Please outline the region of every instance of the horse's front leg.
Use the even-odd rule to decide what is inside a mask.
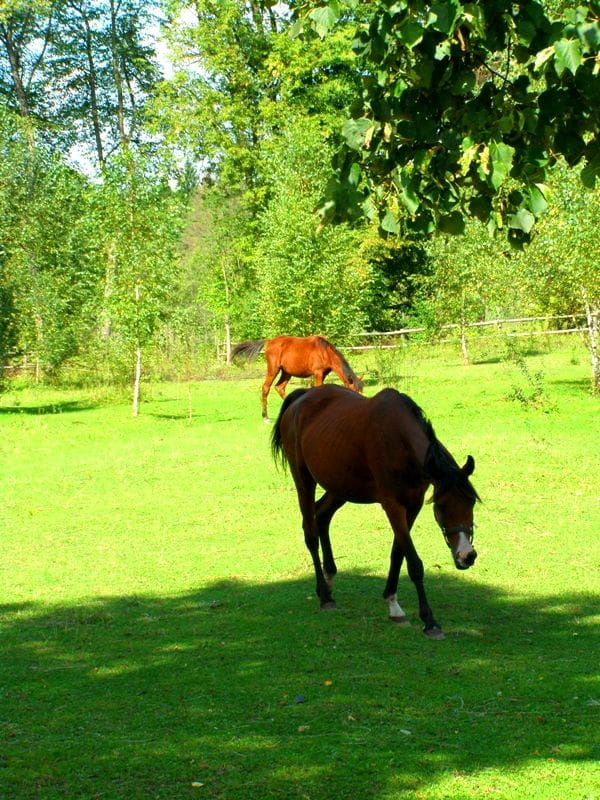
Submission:
[[[408,626],[410,623],[404,611],[399,604],[397,598],[397,590],[400,571],[404,556],[404,552],[401,544],[394,538],[390,558],[390,564],[385,588],[383,594],[384,599],[388,601],[389,615],[390,621],[402,625]]]
[[[319,556],[319,538],[317,526],[315,496],[316,483],[306,468],[299,467],[292,470],[293,475],[297,490],[298,499],[302,516],[305,543],[312,557],[316,580],[316,593],[320,600],[321,609],[326,610],[335,608],[336,605],[331,593],[331,588],[322,568]]]
[[[410,535],[410,528],[416,514],[407,512],[405,508],[396,501],[392,501],[382,504],[394,532],[394,539],[390,562],[390,567],[384,595],[390,605],[390,617],[398,615],[403,623],[404,613],[397,603],[396,595],[399,573],[403,558],[406,559],[409,576],[415,586],[419,603],[419,614],[424,624],[424,633],[431,638],[440,639],[444,638],[444,634],[435,619],[427,599],[424,587],[424,571],[423,564],[415,548]]]

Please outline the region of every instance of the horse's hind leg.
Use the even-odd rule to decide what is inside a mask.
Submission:
[[[272,384],[279,370],[278,368],[273,370],[270,364],[268,364],[267,372],[265,378],[262,388],[261,397],[262,414],[263,420],[267,423],[270,421],[268,417],[267,406],[267,398]]]
[[[332,609],[336,607],[331,594],[331,590],[322,568],[319,556],[319,534],[317,529],[315,495],[316,484],[306,467],[289,465],[296,485],[299,504],[302,515],[305,543],[312,557],[316,579],[316,592],[320,600],[321,609]]]
[[[275,388],[283,400],[285,396],[287,385],[292,375],[281,368],[281,374],[279,379],[275,385]]]
[[[337,568],[334,559],[330,540],[329,529],[330,523],[335,512],[346,502],[327,492],[316,502],[316,524],[322,552],[324,574],[326,580],[331,590],[333,583],[333,578],[337,572]]]

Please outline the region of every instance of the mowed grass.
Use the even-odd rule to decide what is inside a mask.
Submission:
[[[485,502],[476,509],[478,562],[469,572],[457,573],[427,505],[414,526],[414,540],[425,565],[427,594],[448,638],[436,643],[421,634],[414,589],[403,571],[399,599],[413,621],[411,629],[388,624],[382,595],[392,534],[380,508],[346,505],[332,521],[332,539],[339,570],[335,589],[338,611],[320,613],[291,477],[277,472],[269,455],[269,429],[260,419],[260,363],[249,373],[232,372],[232,381],[205,381],[191,386],[191,420],[187,385],[158,385],[148,388],[140,417],[132,420],[128,402],[111,402],[92,391],[10,391],[0,398],[0,495],[2,499],[0,709],[0,798],[227,798],[311,800],[432,800],[473,798],[600,799],[599,571],[600,563],[600,403],[589,394],[588,355],[577,341],[527,355],[525,366],[475,353],[476,363],[464,368],[455,350],[409,348],[350,357],[351,363],[368,378],[367,395],[389,384],[409,393],[428,413],[439,437],[461,463],[470,452],[477,462],[473,482]],[[509,396],[534,397],[533,384],[544,391],[527,404]],[[273,418],[281,401],[273,391],[269,405]]]

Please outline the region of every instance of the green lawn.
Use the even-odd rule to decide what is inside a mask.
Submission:
[[[399,600],[414,621],[411,629],[390,625],[382,595],[392,534],[380,508],[345,506],[334,519],[331,534],[338,567],[336,613],[320,613],[290,477],[276,471],[269,454],[269,428],[260,420],[260,362],[248,373],[232,370],[233,380],[210,380],[192,385],[192,419],[188,417],[188,387],[168,384],[148,387],[140,418],[132,420],[128,402],[108,402],[99,391],[11,390],[0,397],[0,496],[2,500],[0,714],[0,798],[64,799],[195,798],[317,800],[460,800],[467,798],[600,800],[599,578],[600,574],[600,403],[589,394],[588,355],[575,340],[533,353],[522,362],[500,360],[475,351],[476,363],[465,368],[454,350],[417,348],[350,357],[352,365],[368,379],[367,395],[389,383],[410,394],[430,415],[439,437],[462,464],[468,452],[477,460],[473,481],[484,502],[476,509],[478,561],[472,571],[457,573],[428,506],[415,524],[414,539],[425,566],[429,600],[448,637],[436,643],[421,634],[413,587],[403,572]],[[273,418],[281,401],[273,391],[268,403]]]

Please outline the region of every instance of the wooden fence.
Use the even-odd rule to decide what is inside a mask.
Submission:
[[[556,335],[575,333],[589,333],[589,328],[586,324],[584,327],[576,326],[578,320],[586,320],[586,314],[565,314],[556,316],[526,317],[489,320],[463,324],[457,323],[445,324],[438,329],[441,334],[446,331],[460,332],[462,336],[467,331],[471,329],[479,330],[483,328],[495,327],[496,331],[490,334],[478,333],[478,338],[495,338],[499,336],[510,337],[522,337]],[[425,327],[408,327],[395,330],[382,332],[367,332],[356,334],[351,334],[351,338],[364,340],[375,339],[399,339],[405,342],[413,334],[424,333],[429,330]],[[528,323],[547,323],[562,320],[572,320],[573,326],[566,328],[547,328],[523,331],[505,330],[506,326],[519,326]],[[344,350],[356,351],[376,349],[395,349],[402,345],[397,342],[374,343],[345,346]]]

